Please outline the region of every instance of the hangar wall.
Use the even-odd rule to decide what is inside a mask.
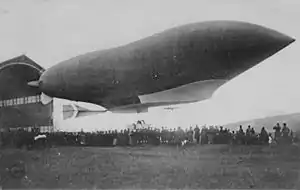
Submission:
[[[43,105],[40,100],[40,94],[41,94],[38,90],[27,85],[28,81],[38,80],[41,74],[44,70],[41,66],[37,64],[26,56],[24,55],[19,56],[1,63],[0,64],[0,129],[8,129],[25,128],[29,130],[33,127],[40,127],[42,131],[53,130],[53,121],[52,117],[53,107],[53,102],[47,105]]]

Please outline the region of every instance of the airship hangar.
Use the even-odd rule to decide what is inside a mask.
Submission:
[[[32,130],[33,127],[36,127],[40,128],[41,132],[45,131],[53,131],[53,104],[52,102],[46,105],[42,105],[40,97],[40,93],[37,89],[31,88],[27,85],[27,81],[38,80],[40,76],[44,71],[45,69],[25,55],[20,55],[20,56],[10,59],[0,63],[0,130],[15,130],[19,128],[23,128],[28,131]]]

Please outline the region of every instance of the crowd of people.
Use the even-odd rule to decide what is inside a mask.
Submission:
[[[75,133],[65,132],[41,133],[37,127],[30,132],[20,129],[16,131],[11,131],[1,132],[0,136],[1,140],[1,146],[14,146],[20,148],[25,146],[29,149],[34,147],[69,146],[134,146],[144,144],[158,145],[162,144],[173,145],[179,145],[191,143],[200,144],[246,144],[244,145],[257,144],[284,143],[290,143],[296,140],[295,136],[292,131],[288,128],[286,123],[284,123],[282,128],[278,122],[274,128],[274,135],[268,133],[263,126],[259,132],[255,132],[254,128],[249,125],[244,132],[243,126],[240,126],[238,131],[231,131],[228,129],[221,126],[200,127],[196,126],[184,130],[180,127],[172,129],[165,127],[158,128],[147,125],[142,121],[138,121],[131,129],[102,131],[94,132],[92,133],[80,131]]]

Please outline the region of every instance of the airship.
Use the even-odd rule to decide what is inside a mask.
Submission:
[[[235,77],[283,49],[296,40],[289,36],[266,27],[250,23],[238,21],[208,21],[188,24],[172,28],[134,42],[119,47],[86,53],[54,65],[45,71],[38,81],[32,81],[27,84],[38,89],[42,92],[42,101],[46,104],[51,101],[53,97],[94,104],[104,107],[103,112],[109,111],[115,113],[134,113],[147,112],[150,107],[191,103],[209,99],[218,88]],[[81,111],[86,115],[89,111],[76,105],[77,113]]]

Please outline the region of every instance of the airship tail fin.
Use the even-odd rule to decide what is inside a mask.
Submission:
[[[68,105],[63,105],[63,118],[64,120],[77,118],[80,117],[90,116],[98,114],[107,112],[107,110],[90,110],[88,109],[75,104],[66,104]]]
[[[169,109],[171,110],[179,108],[177,107],[172,107],[172,106],[180,104],[187,104],[196,102],[198,101],[177,101],[175,102],[154,102],[150,103],[134,104],[123,106],[113,108],[106,110],[91,110],[80,106],[75,104],[71,104],[63,105],[63,119],[65,120],[69,119],[73,119],[81,117],[96,115],[102,113],[110,112],[113,113],[143,113],[148,112],[148,109],[154,107],[161,107],[166,106],[168,107],[163,109]]]

